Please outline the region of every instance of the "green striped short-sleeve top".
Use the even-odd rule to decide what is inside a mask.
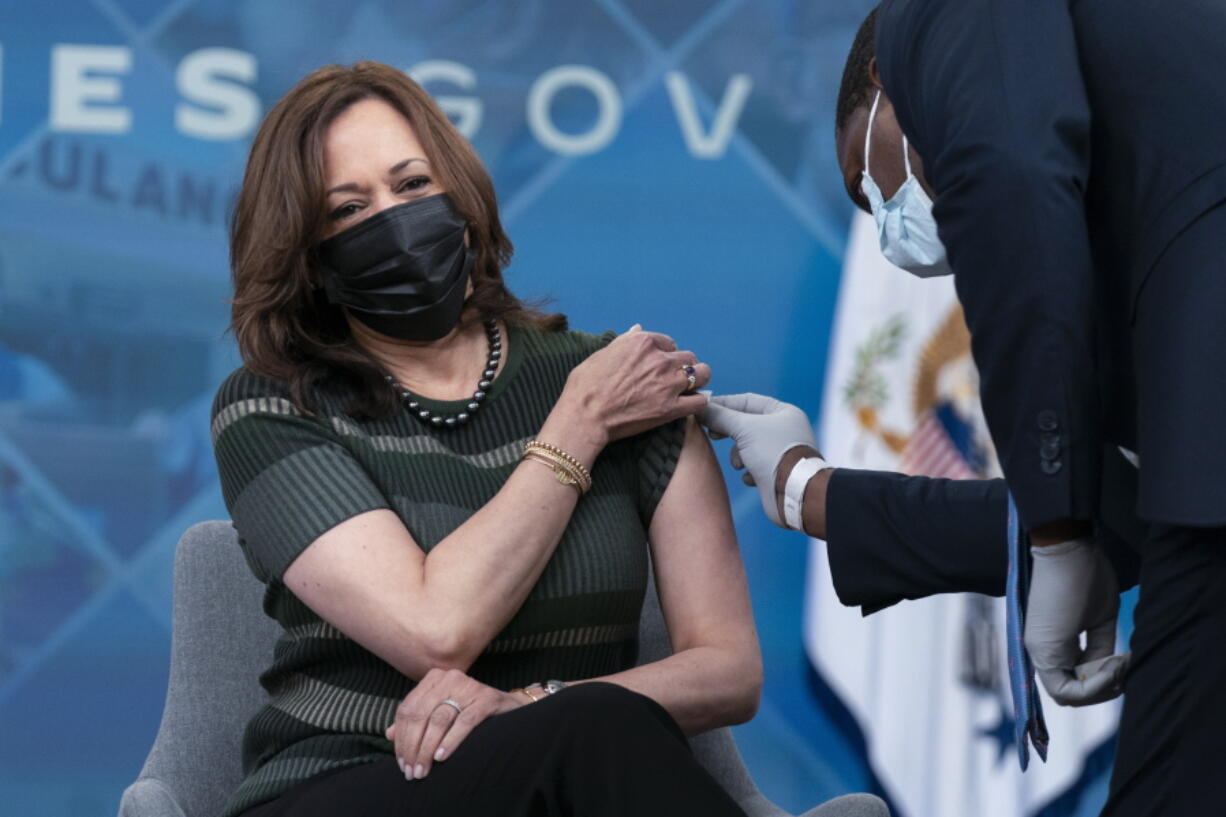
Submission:
[[[570,370],[614,337],[510,326],[507,335],[507,359],[484,404],[468,425],[455,429],[428,428],[406,409],[390,419],[357,420],[343,412],[344,396],[320,388],[311,416],[296,410],[284,385],[239,368],[220,387],[212,413],[212,433],[224,497],[250,568],[267,587],[263,608],[284,627],[270,664],[260,677],[271,698],[248,724],[243,741],[244,779],[226,812],[233,816],[320,772],[385,757],[393,748],[382,734],[414,682],[339,632],[296,598],[281,582],[286,569],[311,542],[343,520],[373,509],[392,509],[427,552],[494,496],[518,464],[525,443],[534,438],[563,389]],[[647,582],[647,525],[676,465],[684,437],[684,423],[677,421],[606,447],[593,468],[593,489],[582,497],[548,565],[523,606],[468,670],[475,679],[506,690],[546,678],[587,678],[632,667],[636,659],[638,620]],[[421,400],[425,407],[444,412],[458,411],[461,402]]]

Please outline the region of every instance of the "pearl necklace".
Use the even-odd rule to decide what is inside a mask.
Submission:
[[[409,410],[422,422],[436,428],[455,428],[467,424],[485,400],[502,356],[502,345],[501,334],[496,320],[488,320],[485,325],[489,349],[487,364],[475,391],[463,411],[451,414],[442,414],[422,407],[418,399],[390,375],[384,376],[388,383],[397,391]]]

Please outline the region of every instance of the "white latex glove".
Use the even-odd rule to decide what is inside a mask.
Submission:
[[[1118,584],[1114,569],[1100,547],[1087,537],[1044,547],[1032,547],[1033,566],[1025,626],[1024,641],[1038,677],[1053,700],[1064,706],[1081,706],[1103,702],[1119,695],[1130,657],[1129,653],[1114,655],[1119,603]],[[1085,649],[1080,646],[1081,632],[1087,633]]]
[[[731,465],[738,470],[746,468],[759,493],[763,509],[770,520],[781,527],[788,527],[780,517],[775,487],[777,466],[786,452],[799,445],[817,448],[812,426],[805,412],[796,406],[761,395],[747,393],[711,397],[706,408],[699,416],[699,420],[717,437],[732,437],[735,443],[730,456]]]

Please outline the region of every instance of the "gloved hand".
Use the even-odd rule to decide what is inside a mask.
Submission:
[[[734,469],[748,468],[749,477],[746,481],[757,486],[764,512],[777,526],[788,527],[780,517],[775,487],[777,466],[786,452],[797,446],[808,446],[816,449],[816,441],[812,426],[805,412],[795,406],[761,395],[748,393],[712,397],[699,417],[700,422],[709,428],[714,438],[731,437],[735,440],[730,459]]]
[[[1119,603],[1118,584],[1114,569],[1098,544],[1086,537],[1044,547],[1032,547],[1033,567],[1025,625],[1024,642],[1039,678],[1052,698],[1063,706],[1080,706],[1103,702],[1120,695],[1130,653],[1114,655]],[[1083,630],[1086,634],[1086,647],[1081,649],[1080,636]]]

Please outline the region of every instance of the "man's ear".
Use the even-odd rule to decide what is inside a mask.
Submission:
[[[868,66],[868,71],[871,82],[877,91],[883,88],[878,69],[877,61],[874,55],[870,60]]]

